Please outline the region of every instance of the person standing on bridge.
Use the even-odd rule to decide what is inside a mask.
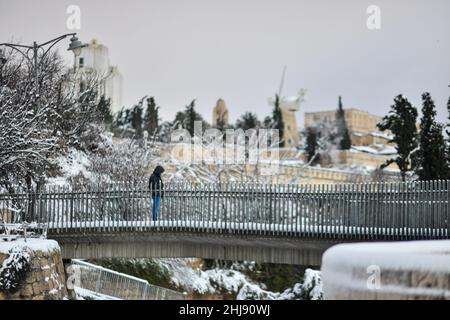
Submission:
[[[161,175],[165,170],[162,166],[158,165],[154,170],[152,175],[150,176],[149,183],[149,188],[151,191],[153,204],[152,211],[152,217],[153,221],[157,221],[160,208],[161,197],[162,198],[163,197],[164,185],[162,180]]]

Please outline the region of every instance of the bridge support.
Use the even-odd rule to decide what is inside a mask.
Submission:
[[[238,261],[254,261],[262,263],[268,263],[291,264],[309,266],[320,266],[322,253],[335,243],[327,241],[304,239],[288,240],[275,237],[220,235],[179,234],[157,232],[159,233],[114,233],[100,236],[84,234],[58,236],[56,233],[48,236],[59,242],[64,258],[98,259],[107,258],[142,258],[195,257],[209,259],[214,259]]]

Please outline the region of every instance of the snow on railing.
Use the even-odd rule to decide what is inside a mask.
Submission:
[[[147,181],[132,183],[89,184],[69,186],[46,186],[39,194],[17,193],[13,195],[0,195],[0,206],[6,198],[22,208],[27,221],[47,226],[50,234],[80,233],[131,232],[183,232],[269,235],[290,237],[362,240],[377,240],[450,239],[450,180],[389,183],[385,182],[325,185],[280,185],[245,183],[202,184],[168,183],[163,190],[149,190]],[[155,206],[155,198],[161,198],[159,211]]]
[[[125,274],[77,259],[71,259],[72,274],[74,278],[74,290],[79,293],[90,293],[89,296],[95,296],[99,299],[145,300],[184,300],[185,296],[183,293],[150,284],[145,280]]]

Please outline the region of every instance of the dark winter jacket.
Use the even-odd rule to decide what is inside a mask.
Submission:
[[[164,186],[163,182],[161,178],[161,174],[165,171],[163,167],[158,165],[154,170],[153,174],[150,176],[149,183],[149,188],[152,192],[152,196],[159,196],[163,197],[164,195]]]

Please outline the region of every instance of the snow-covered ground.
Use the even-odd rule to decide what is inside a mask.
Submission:
[[[268,291],[265,285],[254,281],[244,274],[242,269],[246,268],[251,271],[255,264],[251,262],[235,263],[229,268],[216,268],[205,270],[199,267],[193,267],[194,263],[196,259],[166,259],[155,259],[156,263],[170,274],[172,284],[189,292],[204,295],[217,295],[224,294],[235,295],[237,300],[280,300],[311,299],[313,300],[322,299],[322,285],[320,277],[320,271],[310,269],[306,269],[303,283],[296,283],[293,288],[288,289],[283,292],[274,292]]]
[[[74,286],[74,290],[76,295],[76,300],[120,300],[118,298],[102,294],[97,293],[83,288],[75,287]]]
[[[12,241],[0,241],[0,253],[4,254],[8,254],[11,249],[17,247],[24,248],[28,248],[33,251],[41,251],[44,253],[49,253],[55,250],[59,250],[60,248],[57,242],[53,240],[49,240],[34,238],[29,238],[27,239],[22,238]]]

